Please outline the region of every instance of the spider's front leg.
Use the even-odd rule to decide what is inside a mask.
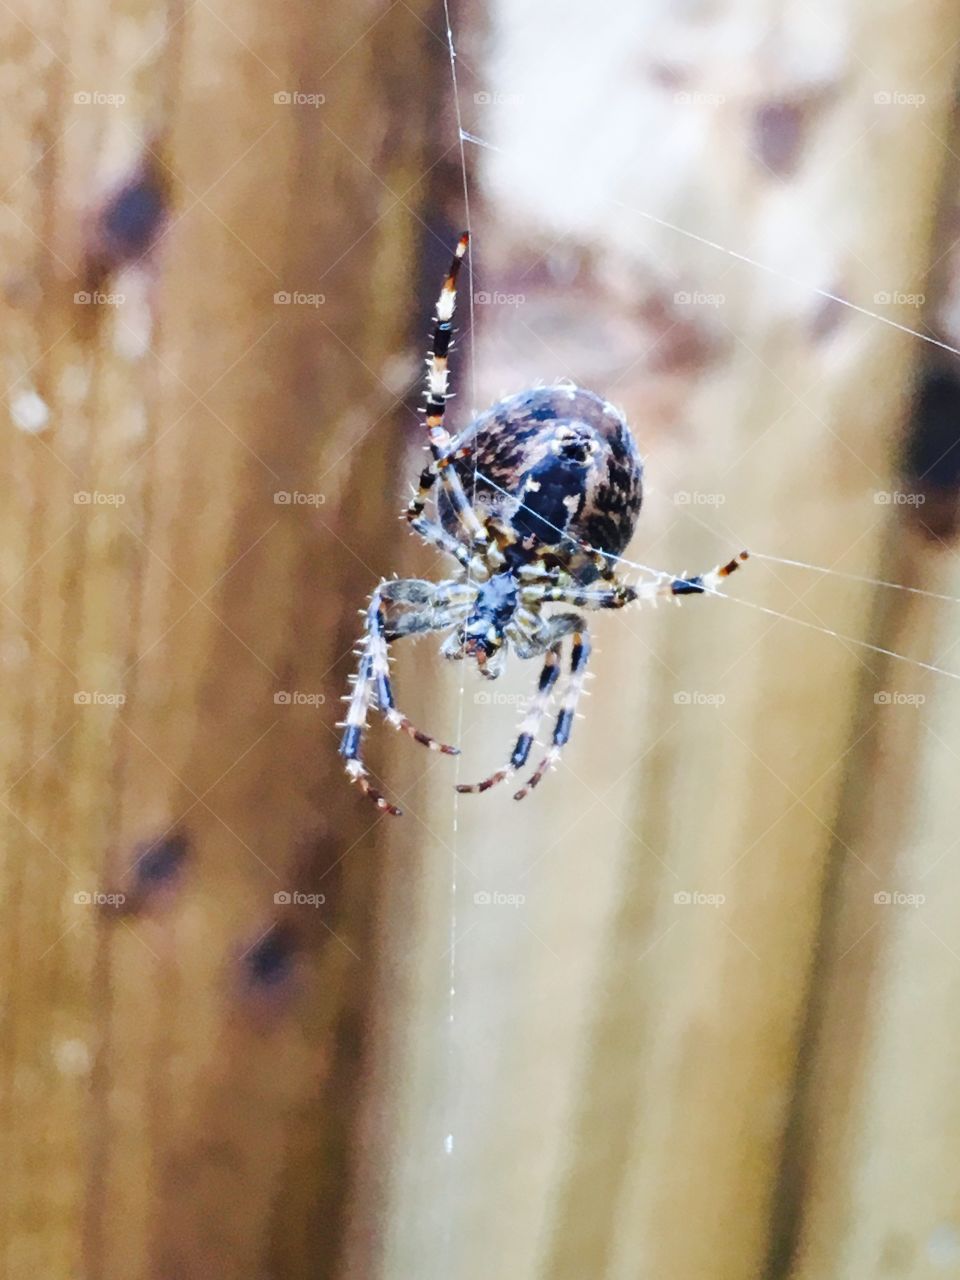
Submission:
[[[375,704],[387,721],[430,749],[447,754],[459,754],[458,748],[442,743],[421,731],[397,708],[389,675],[388,642],[412,634],[445,628],[467,607],[471,591],[466,584],[435,584],[428,581],[411,579],[380,583],[373,594],[365,616],[366,633],[360,648],[360,661],[352,693],[345,699],[349,702],[340,749],[349,778],[384,811],[399,817],[402,811],[373,786],[362,756],[362,741],[369,708]],[[384,608],[384,602],[418,607],[388,626]]]
[[[408,506],[405,517],[413,524],[421,517],[436,481],[440,477],[445,494],[470,546],[477,550],[484,548],[489,541],[487,533],[467,497],[454,463],[466,454],[457,451],[444,423],[446,402],[448,398],[449,356],[452,345],[457,278],[469,243],[469,236],[464,232],[458,241],[449,270],[444,280],[436,307],[435,322],[427,361],[426,424],[433,461],[421,473],[418,491]]]

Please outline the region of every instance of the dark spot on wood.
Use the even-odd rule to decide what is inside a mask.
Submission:
[[[149,842],[143,842],[135,846],[122,884],[117,892],[122,899],[115,911],[122,915],[135,915],[156,904],[162,897],[175,889],[190,851],[189,837],[183,831],[167,834]]]
[[[133,870],[137,885],[144,891],[150,891],[162,885],[168,885],[178,877],[189,852],[189,841],[185,834],[179,833],[163,837],[155,842],[139,846],[134,861]]]
[[[159,231],[166,209],[164,193],[145,176],[122,190],[104,210],[102,227],[105,243],[117,261],[142,255],[149,250]]]
[[[147,256],[156,243],[166,223],[171,203],[171,186],[168,171],[156,155],[148,153],[125,181],[114,189],[105,199],[97,212],[87,256],[85,276],[88,290],[95,291],[114,273]]]
[[[915,391],[905,450],[904,469],[907,492],[924,501],[905,505],[919,527],[932,537],[946,539],[955,537],[958,527],[958,496],[960,492],[960,365],[954,357],[936,357],[927,360],[919,376]]]
[[[778,177],[787,178],[795,172],[804,143],[807,125],[806,112],[799,102],[780,101],[763,104],[754,111],[752,124],[753,146],[759,159],[766,168]]]
[[[297,946],[293,929],[289,924],[278,923],[249,949],[243,957],[243,964],[247,980],[252,987],[259,990],[275,988],[284,984],[290,977],[293,971]]]

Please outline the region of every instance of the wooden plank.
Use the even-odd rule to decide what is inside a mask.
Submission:
[[[830,851],[835,844],[842,784],[871,659],[863,650],[736,603],[692,601],[678,615],[601,620],[595,696],[560,773],[519,809],[506,794],[461,803],[455,832],[442,769],[429,782],[421,861],[397,869],[385,903],[386,975],[381,999],[375,1136],[367,1167],[385,1220],[382,1274],[753,1277],[766,1267]],[[491,205],[475,240],[485,255],[479,288],[524,300],[480,312],[487,336],[479,354],[480,400],[562,373],[592,384],[626,407],[648,455],[652,494],[631,556],[669,569],[702,568],[744,546],[869,575],[886,564],[894,456],[919,343],[877,321],[828,304],[815,290],[835,291],[908,326],[917,315],[884,305],[882,293],[911,292],[924,273],[943,150],[936,135],[949,116],[955,14],[940,2],[885,6],[883,23],[865,6],[770,13],[742,5],[670,32],[625,16],[498,14],[492,56],[465,88],[487,90],[492,109],[475,130],[502,151],[475,153]],[[866,642],[875,634],[872,590],[819,583],[758,562],[730,585],[730,595]],[[509,742],[510,706],[478,706],[467,682],[462,733],[472,774],[501,759]],[[801,285],[746,266],[640,216],[640,209],[755,257]],[[456,868],[456,999],[449,1004],[450,869]],[[498,910],[473,895],[496,891],[527,900]],[[508,699],[527,689],[532,673],[515,671],[503,684]],[[445,726],[458,723],[459,679],[452,680]],[[626,64],[642,68],[628,93],[617,78]],[[923,94],[922,118],[894,95]],[[624,147],[622,119],[648,145]],[[768,30],[762,57],[742,35]],[[682,901],[682,894],[723,895],[718,905]]]
[[[370,857],[376,816],[343,782],[334,728],[361,601],[396,534],[397,393],[379,374],[406,334],[426,112],[413,98],[434,45],[413,5],[361,10],[296,3],[277,15],[252,4],[174,7],[165,23],[147,6],[88,4],[69,15],[37,3],[27,23],[5,16],[10,49],[22,48],[29,92],[8,76],[4,169],[13,184],[0,218],[7,262],[21,264],[6,282],[3,348],[8,391],[2,446],[13,491],[3,505],[4,804],[7,1019],[4,1044],[12,1185],[5,1236],[8,1275],[162,1276],[333,1275],[336,1265],[356,1100],[378,863]],[[118,180],[170,194],[162,241],[138,267],[120,271],[94,228]],[[32,422],[28,389],[49,408],[45,431],[19,429],[10,418]],[[73,296],[94,282],[124,302],[78,304]],[[274,901],[291,890],[326,896],[321,908]],[[324,294],[322,305],[277,304],[276,293]],[[123,911],[76,896],[125,893]],[[276,493],[318,494],[317,505],[275,501]],[[112,206],[129,242],[131,219]]]

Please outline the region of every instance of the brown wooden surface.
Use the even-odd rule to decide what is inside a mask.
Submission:
[[[93,4],[63,8],[37,0],[0,13],[4,118],[0,236],[4,427],[0,435],[0,821],[3,831],[2,1280],[269,1277],[764,1280],[927,1280],[960,1273],[956,1091],[960,953],[955,936],[956,684],[748,607],[751,603],[958,670],[954,606],[753,560],[721,600],[596,618],[595,681],[561,769],[520,806],[507,789],[455,802],[452,783],[480,777],[507,757],[536,664],[515,662],[497,687],[439,662],[433,637],[396,654],[400,704],[424,727],[465,748],[459,763],[372,735],[370,761],[407,815],[389,826],[342,780],[334,730],[364,596],[381,573],[448,573],[442,559],[410,544],[395,517],[419,458],[414,403],[426,310],[462,203],[442,11],[415,4]],[[477,331],[462,290],[453,424],[507,391],[566,374],[625,406],[648,462],[647,502],[630,557],[676,571],[702,569],[744,546],[960,596],[948,503],[903,511],[876,496],[912,486],[897,467],[924,350],[918,340],[818,297],[819,287],[958,344],[951,138],[958,16],[945,0],[768,8],[747,1],[681,14],[532,4],[454,9],[464,126],[501,150],[470,146]],[[133,268],[112,264],[97,212],[138,173],[170,203],[160,242]],[[802,282],[794,285],[649,221],[645,212],[741,251]],[[124,294],[118,306],[77,303],[91,286]],[[161,885],[143,879],[159,844],[171,876]],[[937,295],[935,308],[883,302],[892,293]],[[317,306],[275,302],[277,292],[323,294]],[[923,895],[919,906],[877,903],[877,892]],[[276,901],[291,892],[324,896],[318,907]],[[722,894],[715,907],[677,900],[682,893]],[[276,502],[277,492],[319,495],[315,504]],[[322,104],[274,102],[291,93],[324,95]],[[121,907],[83,901],[96,893],[126,895]]]
[[[97,1278],[334,1274],[352,1160],[347,1138],[356,1104],[373,904],[380,864],[371,832],[375,816],[342,783],[334,727],[362,601],[396,539],[394,478],[409,418],[382,373],[407,342],[418,215],[430,94],[416,93],[433,42],[413,5],[194,5],[84,4],[69,11],[38,1],[0,15],[5,62],[2,231],[5,400],[2,522],[4,937],[5,1275]],[[102,281],[127,297],[122,306],[77,306],[98,207],[145,156],[168,180],[173,205],[162,241],[142,265]],[[173,831],[190,841],[178,882],[135,903],[135,863],[144,846]],[[31,388],[49,405],[49,425],[38,435],[16,428],[12,412]],[[275,982],[257,981],[250,960],[271,928],[274,964]],[[127,892],[126,913],[74,902],[75,893]],[[277,891],[325,893],[324,908],[277,906]],[[323,306],[274,304],[281,290],[324,293]],[[324,494],[323,506],[277,505],[278,490]],[[278,690],[324,696],[323,706],[276,704]],[[275,103],[275,93],[324,93],[323,106]],[[75,703],[80,691],[125,696],[123,707]],[[121,106],[73,101],[76,92],[124,94]],[[122,505],[74,502],[78,492],[121,495]],[[412,360],[401,365],[401,388],[418,377]],[[150,337],[139,358],[132,352],[149,321]]]

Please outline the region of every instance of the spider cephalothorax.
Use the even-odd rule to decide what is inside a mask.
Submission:
[[[382,581],[371,597],[340,749],[350,778],[386,812],[400,812],[371,782],[360,752],[368,708],[377,706],[389,722],[432,749],[453,755],[458,751],[421,732],[396,707],[389,675],[388,644],[404,636],[448,630],[441,652],[446,658],[473,660],[484,677],[499,676],[510,649],[521,658],[543,657],[542,672],[508,764],[479,783],[459,786],[461,792],[484,791],[525,767],[558,678],[564,639],[571,639],[568,680],[548,751],[515,798],[524,797],[556,762],[570,734],[590,651],[586,621],[577,611],[543,612],[551,604],[582,609],[620,608],[636,600],[710,592],[746,558],[746,552],[706,574],[631,585],[618,582],[613,568],[632,535],[642,500],[642,463],[623,413],[593,393],[568,383],[525,391],[496,403],[453,440],[443,427],[457,275],[469,241],[462,235],[439,298],[428,367],[426,423],[433,460],[421,473],[419,489],[404,513],[412,528],[429,544],[449,554],[459,564],[456,576],[440,582],[412,579]],[[438,521],[428,520],[423,511],[439,479]]]

